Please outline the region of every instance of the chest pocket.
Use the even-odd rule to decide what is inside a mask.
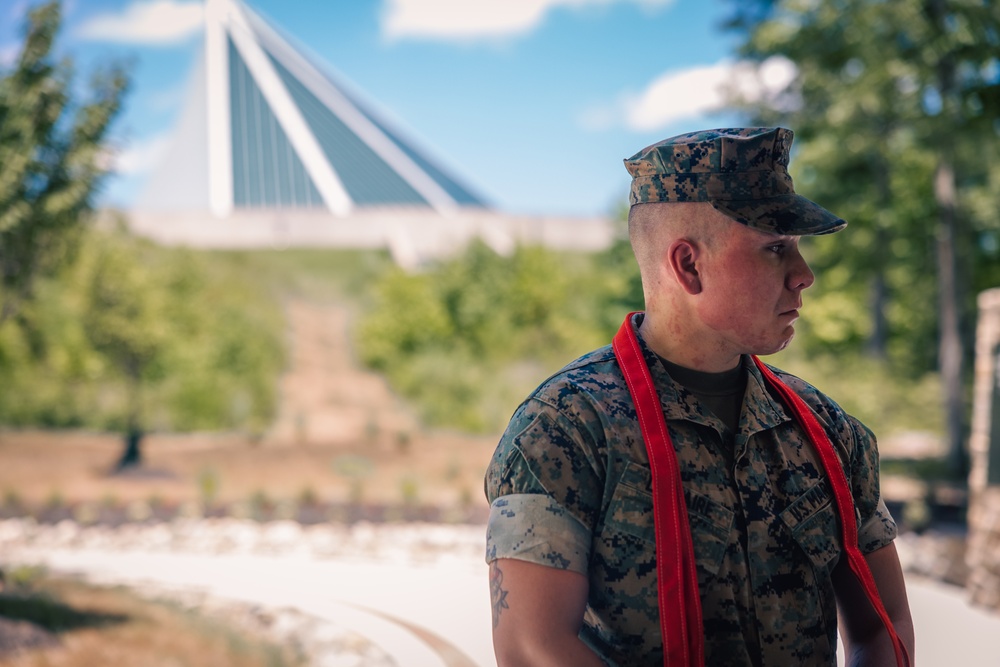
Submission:
[[[795,541],[817,569],[831,570],[839,558],[841,551],[839,521],[835,505],[826,482],[821,481],[809,489],[790,504],[781,514],[781,520],[790,531]]]
[[[607,514],[606,529],[626,534],[648,543],[648,549],[655,549],[655,526],[651,488],[651,473],[648,467],[629,461],[614,491]],[[685,489],[685,496],[693,539],[697,566],[710,574],[716,574],[725,555],[734,518],[733,511],[707,496]]]

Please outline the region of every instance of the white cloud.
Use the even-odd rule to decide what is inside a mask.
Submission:
[[[779,57],[773,57],[758,65],[753,63],[724,61],[714,64],[667,72],[656,79],[640,94],[626,94],[610,107],[587,109],[578,119],[579,124],[586,129],[595,130],[604,129],[620,123],[629,129],[637,131],[652,131],[682,121],[690,120],[732,108],[739,102],[788,105],[788,100],[780,100],[779,95],[796,77],[796,69],[792,61]]]
[[[11,3],[5,12],[3,19],[8,25],[16,25],[17,29],[16,34],[20,37],[24,26],[27,20],[27,12],[29,6],[27,0],[19,0],[16,2]],[[21,41],[15,41],[4,44],[0,44],[0,68],[6,68],[13,67],[19,55],[23,45]]]
[[[22,45],[18,43],[10,43],[6,44],[0,45],[0,68],[5,68],[12,67],[16,62],[21,50]]]
[[[100,160],[100,164],[119,175],[131,175],[145,173],[158,164],[169,146],[172,136],[169,131],[138,142],[131,143],[121,150],[105,153]]]
[[[616,2],[632,2],[647,6],[659,6],[670,4],[674,0],[388,0],[381,19],[383,33],[388,39],[415,38],[466,41],[471,39],[506,37],[531,31],[542,22],[547,12],[556,7],[570,7],[575,8],[612,4]]]
[[[796,78],[798,71],[793,61],[781,56],[773,56],[758,64],[750,63],[742,63],[735,68],[730,82],[731,88],[729,92],[730,99],[755,104],[764,104],[779,110],[789,110],[798,104],[798,100],[787,90]]]
[[[76,31],[77,36],[87,40],[160,45],[181,42],[199,30],[204,23],[204,4],[199,1],[152,0],[132,3],[121,13],[111,13],[99,14],[82,23]]]

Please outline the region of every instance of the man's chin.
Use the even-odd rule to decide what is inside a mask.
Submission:
[[[788,327],[789,331],[785,338],[773,345],[754,353],[759,356],[765,356],[777,353],[786,349],[794,338],[794,330],[792,327]]]

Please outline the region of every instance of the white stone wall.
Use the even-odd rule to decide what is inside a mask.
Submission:
[[[461,250],[473,239],[479,239],[500,254],[508,254],[518,245],[540,245],[556,250],[595,252],[609,247],[615,239],[615,224],[608,218],[576,218],[549,216],[516,216],[478,208],[464,208],[445,215],[428,210],[393,207],[360,209],[345,217],[338,217],[324,211],[238,211],[227,217],[215,217],[210,212],[168,213],[134,211],[124,214],[133,233],[166,245],[184,245],[197,248],[233,249],[278,249],[304,247],[387,249],[403,268],[414,268],[425,262],[449,256]]]

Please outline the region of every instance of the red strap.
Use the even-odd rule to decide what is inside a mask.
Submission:
[[[660,400],[631,322],[635,313],[630,313],[614,338],[612,346],[634,402],[650,463],[651,470],[661,632],[664,646],[664,665],[675,667],[702,667],[704,663],[702,616],[693,545],[679,467],[663,414]],[[910,663],[906,650],[894,629],[878,593],[872,574],[857,545],[857,530],[853,500],[844,472],[831,441],[806,403],[755,356],[754,363],[791,410],[817,451],[831,484],[837,509],[841,518],[842,540],[850,566],[887,630],[893,643],[898,667],[908,667]]]
[[[654,384],[631,324],[629,315],[613,341],[613,347],[633,399],[647,451],[651,469],[660,620],[664,651],[664,665],[671,667],[702,667],[704,663],[703,633],[701,607],[693,545],[679,467]]]
[[[840,519],[843,547],[846,551],[850,568],[862,586],[873,608],[880,618],[892,641],[898,667],[908,667],[910,661],[905,647],[896,632],[881,599],[871,571],[858,546],[857,529],[853,499],[842,465],[828,436],[805,401],[785,384],[757,357],[753,355],[752,359],[764,377],[781,396],[811,440],[820,458],[832,488]]]

